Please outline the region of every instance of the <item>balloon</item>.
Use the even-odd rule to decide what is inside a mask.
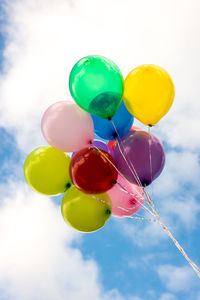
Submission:
[[[128,183],[122,176],[118,175],[117,183],[118,182],[123,187],[130,193],[135,195],[134,197],[121,190],[120,189],[120,185],[116,184],[113,188],[108,191],[108,194],[111,200],[112,204],[112,215],[118,217],[125,217],[130,216],[138,212],[144,203],[145,198],[144,193],[142,188],[137,185]]]
[[[45,147],[40,147],[31,152],[26,159],[24,165],[24,176],[28,184],[35,190],[40,193],[47,195],[56,195],[64,193],[71,184],[71,180],[69,174],[70,157],[64,153],[57,150],[53,148],[48,146],[43,146]]]
[[[81,59],[75,64],[71,71],[69,79],[69,87],[71,95],[79,106],[88,112],[92,114],[100,117],[105,119],[114,116],[120,104],[122,98],[123,90],[123,78],[121,73],[118,67],[112,61],[105,57],[96,55],[91,55],[93,56],[88,56]]]
[[[82,192],[75,187],[71,187],[65,194],[62,201],[61,205],[61,209],[62,215],[65,221],[70,225],[77,230],[84,232],[90,232],[95,231],[99,229],[104,226],[106,222],[111,215],[111,203],[109,198],[107,194],[89,195]]]
[[[66,152],[71,152],[76,151],[88,146],[92,142],[94,138],[94,129],[92,120],[89,114],[84,111],[74,103],[70,101],[62,101],[54,104],[49,107],[45,112],[42,118],[41,126],[43,135],[49,144],[53,147],[61,151]]]
[[[73,157],[71,161],[70,168],[70,174],[73,184],[79,189],[86,193],[93,194],[97,194],[102,193],[110,189],[116,182],[118,175],[118,173],[114,167],[115,166],[115,162],[111,155],[103,150],[99,151],[93,148],[85,148],[76,153]]]
[[[109,153],[112,157],[114,156],[114,152],[113,151],[105,142],[97,140],[94,140],[93,142],[89,147],[95,148],[96,147],[101,150],[103,150]],[[72,157],[77,153],[78,152],[73,152]]]
[[[124,94],[123,96],[125,104],[127,108],[133,116],[142,122],[143,124],[151,126],[155,125],[169,110],[173,102],[175,92],[174,89],[174,85],[170,76],[165,70],[160,67],[153,65],[143,65],[136,68],[129,73],[125,80],[124,87]]]
[[[101,150],[103,150],[109,153],[112,157],[114,156],[114,152],[113,151],[105,142],[97,140],[95,140],[94,139],[93,144],[90,145],[90,147],[94,147],[94,146]]]
[[[110,120],[103,119],[99,117],[92,115],[91,116],[93,120],[94,126],[94,130],[97,135],[104,139],[111,140],[115,140],[124,136],[126,132],[130,129],[133,123],[134,118],[133,117],[128,111],[125,106],[123,101],[122,101],[114,117]],[[114,123],[114,127],[112,123],[112,122]],[[116,131],[115,129],[116,126]]]
[[[142,185],[145,186],[149,185],[150,183],[158,177],[163,169],[165,162],[165,152],[163,146],[157,137],[144,131],[131,131],[126,134],[119,142],[116,146],[114,152],[114,156],[118,169],[130,182],[138,184],[136,178],[133,174],[130,169],[134,167]],[[128,163],[125,160],[122,154],[123,153]],[[128,164],[130,167],[129,169]]]
[[[109,140],[108,143],[109,148],[114,151],[114,149],[117,143],[117,140]],[[129,131],[138,130],[142,130],[142,129],[136,126],[132,126],[129,130]]]

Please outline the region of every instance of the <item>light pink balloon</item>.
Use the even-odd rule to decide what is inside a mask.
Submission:
[[[119,175],[117,181],[119,184],[115,184],[113,188],[108,191],[107,192],[110,197],[112,204],[112,215],[118,217],[125,217],[130,216],[136,213],[137,213],[144,203],[145,196],[141,187],[137,185],[127,182],[123,177]],[[121,190],[120,189],[119,183],[123,186],[127,191],[135,195],[135,197],[133,197]]]
[[[62,101],[53,104],[46,110],[42,118],[41,127],[44,137],[49,144],[53,147],[61,151],[66,152],[72,152],[77,151],[83,148],[88,147],[94,138],[94,127],[92,119],[89,114],[83,110],[73,102],[69,101]]]

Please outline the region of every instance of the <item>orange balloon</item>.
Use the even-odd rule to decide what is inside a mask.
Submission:
[[[108,145],[114,152],[114,149],[117,143],[117,140],[110,140],[108,141]],[[142,129],[136,126],[132,126],[129,130],[129,131],[138,130],[142,130]]]

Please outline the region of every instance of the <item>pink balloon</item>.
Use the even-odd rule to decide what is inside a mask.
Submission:
[[[122,176],[118,175],[118,179],[117,180],[118,184],[116,183],[113,188],[108,191],[107,192],[110,197],[112,204],[112,215],[118,217],[125,217],[130,216],[136,213],[137,213],[144,203],[145,198],[144,193],[141,187],[137,185],[127,182]],[[128,194],[120,189],[120,185],[119,184],[120,184],[129,192],[135,195],[135,197],[133,197]]]
[[[69,101],[62,101],[54,104],[49,107],[45,112],[42,118],[41,127],[43,135],[46,140],[50,145],[58,150],[65,152],[72,152],[77,151],[83,148],[88,147],[94,138],[94,127],[92,119],[89,114],[83,110],[73,102]]]

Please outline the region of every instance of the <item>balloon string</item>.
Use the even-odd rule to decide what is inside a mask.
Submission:
[[[145,220],[159,223],[160,225],[163,229],[168,235],[171,238],[175,245],[185,258],[191,266],[196,273],[199,278],[200,278],[200,270],[198,266],[190,259],[182,247],[174,237],[171,233],[167,227],[161,220],[159,215],[153,207],[152,208],[153,212],[156,219],[149,218],[135,217],[131,216],[127,216],[128,218],[140,220]],[[92,197],[93,198],[98,200],[106,204],[107,204],[107,202],[95,196],[91,195]],[[127,212],[131,212],[130,211],[126,209],[119,206],[117,208],[121,209]]]
[[[158,222],[156,220],[151,218],[137,217],[129,216],[125,216],[128,218],[134,219],[143,220],[154,222]]]
[[[148,218],[139,217],[125,216],[131,218],[144,220],[153,221],[155,222],[156,220]],[[91,197],[105,204],[108,204],[106,201],[96,196],[92,195],[90,195]],[[117,206],[115,207],[126,212],[131,213],[133,212],[129,210],[119,206]]]
[[[120,141],[120,137],[117,129],[115,125],[113,120],[112,119],[110,120],[113,126],[118,138],[117,139],[117,143],[119,147],[120,152],[124,159],[128,167],[135,179],[139,186],[140,185],[142,186],[141,182],[133,165],[132,166],[132,162],[128,162],[127,159],[124,154],[121,148],[121,145],[123,148],[123,142],[120,146],[119,139]]]
[[[131,193],[124,188],[119,182],[116,183],[120,186],[120,190],[121,190],[126,193],[133,197],[137,198],[136,199],[137,201],[145,211],[149,213],[153,216],[154,216],[154,215],[149,208],[144,205],[144,203],[143,203],[139,200],[143,200],[143,198],[137,199],[140,197],[135,197],[135,196],[135,194]]]
[[[198,266],[190,259],[182,247],[174,237],[167,227],[161,220],[159,215],[157,211],[155,210],[153,202],[144,187],[143,189],[147,198],[147,202],[151,208],[155,217],[157,222],[168,235],[171,238],[175,245],[185,258],[196,273],[199,278],[200,278],[200,270]],[[131,169],[124,154],[121,150],[119,141],[118,140],[118,144],[120,152],[121,153],[129,168],[130,169]],[[141,184],[140,180],[134,167],[130,161],[130,164],[132,167],[135,173],[137,178],[137,182],[139,181],[140,185]],[[114,123],[112,119],[111,120],[111,121],[116,132],[118,136],[119,139],[120,137]],[[152,160],[150,163],[150,164],[152,164]],[[133,170],[132,173],[134,176]],[[152,167],[152,165],[151,165],[151,169]],[[122,146],[123,148],[123,143]]]
[[[129,194],[131,196],[132,196],[138,200],[143,200],[144,198],[139,196],[134,193],[127,191],[124,185],[123,185],[119,182],[116,183],[120,186],[120,190],[122,190]]]
[[[182,247],[179,243],[174,237],[165,224],[162,222],[158,213],[153,206],[153,205],[150,204],[151,207],[154,215],[156,218],[156,220],[157,222],[168,235],[171,238],[175,245],[185,258],[191,266],[196,273],[199,278],[200,278],[200,269],[188,256]],[[147,192],[146,195],[149,199],[150,201],[150,197]]]
[[[98,150],[101,154],[101,155],[105,157],[108,161],[115,169],[124,179],[128,182],[128,181],[124,176],[111,161],[101,150],[92,143],[91,146],[92,144],[94,148]],[[153,213],[145,206],[145,205],[141,203],[137,200],[142,206],[143,209],[151,214]],[[125,192],[129,194],[129,195],[133,197],[136,195],[132,194],[125,189],[123,189],[124,191]]]
[[[149,156],[150,166],[151,182],[151,188],[152,196],[151,199],[153,207],[154,205],[154,197],[153,186],[153,182],[152,167],[152,159],[151,144],[151,128],[152,127],[148,126],[148,130],[149,138],[148,140],[149,144],[148,142],[149,146]]]
[[[122,142],[120,146],[119,140],[120,138],[120,137],[116,127],[112,119],[111,120],[112,124],[118,137],[118,138],[117,142],[119,147],[119,150],[125,161],[127,165],[135,179],[137,183],[143,190],[146,196],[146,192],[144,187],[143,187],[139,177],[134,166],[130,160],[129,163],[125,155],[122,150],[121,147],[122,145],[123,151],[124,149],[123,144]],[[149,205],[148,201],[149,203],[149,199],[147,196],[146,199],[146,201]],[[152,203],[151,199],[150,202],[151,203]]]
[[[158,214],[152,206],[152,208],[153,210],[157,221],[163,229],[168,235],[171,238],[175,245],[185,258],[191,266],[196,273],[199,278],[200,278],[200,270],[198,266],[190,259],[182,247],[179,243],[174,237],[167,227],[161,220]]]

